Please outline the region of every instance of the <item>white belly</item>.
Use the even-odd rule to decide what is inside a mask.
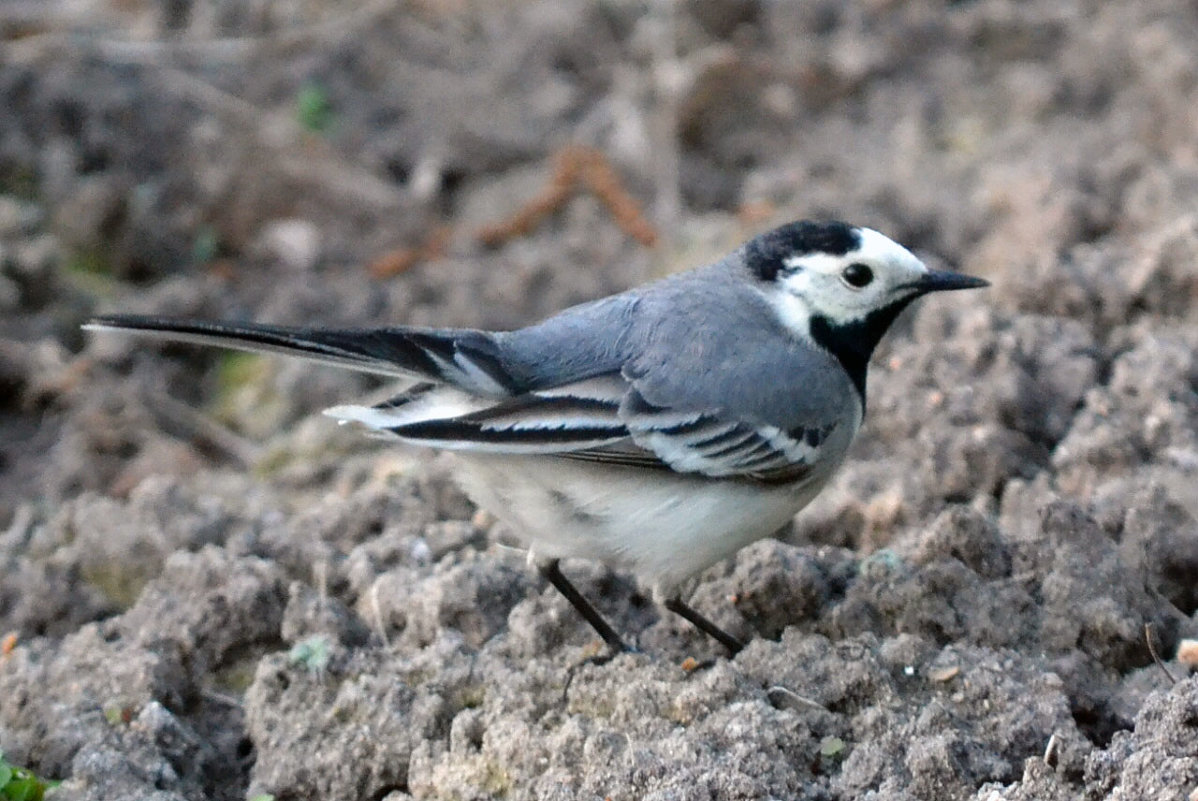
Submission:
[[[653,583],[655,590],[669,594],[679,583],[752,542],[775,533],[819,492],[831,471],[797,484],[771,487],[736,481],[717,481],[663,472],[613,468],[562,458],[497,456],[458,453],[458,479],[470,498],[508,524],[538,558],[587,558],[630,571]]]

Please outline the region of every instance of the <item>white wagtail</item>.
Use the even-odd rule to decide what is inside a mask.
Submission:
[[[579,556],[632,572],[652,583],[655,599],[736,653],[743,644],[681,600],[685,580],[743,547],[780,529],[819,492],[846,454],[864,416],[867,362],[881,337],[908,303],[926,293],[988,286],[984,279],[929,269],[909,251],[876,231],[839,222],[803,221],[761,234],[717,262],[606,298],[573,307],[530,327],[508,332],[404,327],[329,329],[176,320],[120,315],[95,317],[85,328],[160,336],[171,340],[290,355],[367,372],[417,380],[390,401],[374,406],[338,406],[325,412],[409,443],[451,450],[458,454],[458,479],[473,500],[502,520],[528,545],[528,561],[571,602],[611,648],[628,650],[622,638],[560,572],[559,559]]]

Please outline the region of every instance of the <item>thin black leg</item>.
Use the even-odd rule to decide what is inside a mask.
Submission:
[[[726,632],[710,620],[678,598],[673,598],[665,601],[664,605],[669,610],[685,618],[701,631],[718,641],[729,651],[730,656],[734,656],[744,648],[744,643]]]
[[[614,652],[627,652],[633,650],[628,647],[619,635],[594,607],[590,602],[586,600],[560,571],[559,563],[556,559],[536,565],[539,573],[555,587],[588,622]]]

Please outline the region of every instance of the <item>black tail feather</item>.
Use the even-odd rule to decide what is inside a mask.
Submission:
[[[420,378],[453,385],[486,394],[503,395],[512,392],[514,381],[503,367],[495,341],[485,332],[466,329],[429,329],[405,327],[334,329],[170,319],[135,315],[106,315],[95,317],[84,326],[87,330],[114,331],[155,337],[173,341],[292,356],[332,365],[379,374]]]

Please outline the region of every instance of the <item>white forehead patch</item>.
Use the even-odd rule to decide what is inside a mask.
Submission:
[[[845,258],[859,257],[864,261],[888,265],[900,270],[914,274],[926,273],[927,269],[919,259],[906,248],[875,230],[867,228],[858,228],[862,244],[858,249],[847,254]]]

